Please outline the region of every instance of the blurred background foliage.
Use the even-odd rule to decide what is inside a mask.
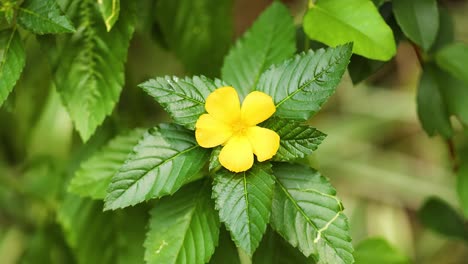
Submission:
[[[271,1],[255,0],[210,1],[187,1],[183,10],[175,8],[176,1],[140,0],[137,4],[137,26],[129,51],[125,70],[126,82],[118,104],[113,113],[88,142],[84,143],[73,129],[71,121],[55,90],[46,56],[35,36],[21,31],[27,54],[27,64],[21,78],[0,111],[0,263],[68,263],[79,258],[74,249],[78,247],[80,256],[107,253],[76,245],[82,242],[78,232],[96,232],[103,245],[120,239],[114,234],[99,234],[99,225],[112,223],[116,230],[123,230],[122,218],[116,213],[111,217],[106,213],[94,221],[95,231],[84,225],[70,235],[67,224],[73,225],[80,222],[72,214],[63,213],[64,208],[83,213],[101,209],[103,204],[95,203],[89,208],[67,206],[68,200],[79,199],[66,192],[66,184],[80,164],[110,138],[127,128],[151,126],[169,119],[162,109],[136,85],[154,76],[203,74],[212,77],[219,76],[222,59],[235,39],[247,29],[258,15]],[[329,136],[314,154],[304,161],[319,169],[329,178],[343,200],[350,223],[357,263],[381,263],[372,260],[373,255],[391,254],[392,263],[465,263],[468,258],[466,219],[459,205],[456,190],[456,178],[453,168],[459,166],[463,155],[468,156],[468,136],[454,120],[456,132],[454,140],[461,149],[453,149],[453,144],[440,137],[429,138],[422,129],[416,114],[416,90],[421,69],[415,51],[407,41],[399,43],[397,56],[385,65],[373,65],[380,70],[354,86],[349,75],[345,76],[337,92],[327,106],[309,122]],[[468,44],[468,1],[454,1],[440,1],[453,17],[455,39]],[[298,49],[316,46],[304,37],[300,23],[308,5],[306,0],[282,1],[289,6],[297,24]],[[144,221],[138,230],[129,231],[138,239],[145,230]],[[139,215],[145,208],[132,208],[130,215]]]

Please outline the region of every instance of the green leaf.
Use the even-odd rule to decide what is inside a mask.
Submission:
[[[106,191],[114,175],[126,160],[133,148],[138,142],[145,132],[147,130],[141,129],[135,129],[131,131],[120,135],[111,140],[98,152],[89,159],[81,164],[80,169],[76,172],[74,177],[71,181],[69,187],[69,191],[73,192],[82,196],[86,196],[95,199],[104,199],[106,195]]]
[[[436,197],[432,197],[427,199],[419,211],[418,216],[423,225],[432,230],[442,235],[453,238],[468,239],[468,235],[467,230],[465,226],[463,218],[448,204],[444,201]]]
[[[146,262],[151,264],[168,263],[181,264],[186,263],[200,264],[207,263],[214,252],[218,241],[220,224],[212,201],[210,197],[210,191],[208,181],[201,182],[197,182],[183,188],[172,197],[167,197],[159,200],[151,212],[151,217],[146,240],[144,244],[145,248],[145,258]]]
[[[97,128],[112,111],[119,98],[124,82],[124,64],[126,60],[128,47],[134,30],[133,1],[122,1],[127,12],[122,13],[112,32],[107,32],[97,10],[93,0],[72,2],[69,12],[79,25],[78,31],[74,34],[58,38],[55,45],[46,47],[50,57],[55,64],[54,72],[57,89],[82,139],[86,142]]]
[[[425,65],[420,79],[417,97],[418,116],[424,129],[429,136],[433,136],[438,133],[447,138],[451,137],[452,133],[452,128],[450,122],[447,106],[440,91],[445,87],[440,87],[436,80],[437,68],[432,65]]]
[[[317,257],[319,263],[337,264],[342,263],[353,263],[352,248],[347,219],[343,212],[343,206],[336,196],[336,192],[326,179],[313,169],[301,165],[281,163],[272,167],[277,180],[277,185],[273,200],[271,222],[272,227],[293,246],[298,248],[306,257],[313,255]]]
[[[268,229],[264,236],[262,241],[259,247],[255,253],[253,257],[253,263],[258,264],[292,264],[290,263],[299,264],[314,264],[315,262],[312,257],[307,258],[300,252],[289,244],[280,236],[270,229]]]
[[[436,0],[393,0],[393,10],[397,21],[405,35],[412,41],[420,46],[426,51],[430,49],[436,38],[439,28],[439,14]]]
[[[217,88],[224,86],[223,82],[217,79],[211,80],[203,76],[197,76],[190,78],[186,77],[182,79],[175,77],[167,77],[158,77],[154,79],[151,79],[139,85],[144,90],[158,102],[162,105],[164,109],[168,112],[175,122],[193,130],[200,115],[206,112],[205,107],[205,100],[209,94]]]
[[[219,71],[223,58],[228,51],[232,39],[233,31],[233,0],[220,1],[216,0],[180,0],[176,1],[170,0],[158,0],[156,7],[156,19],[168,45],[184,63],[191,74],[206,74],[211,77],[219,76]]]
[[[278,66],[275,66],[264,72],[260,78],[257,90],[267,93],[272,97],[276,105],[276,116],[288,119],[306,120],[319,111],[322,106],[334,92],[342,77],[345,71],[351,55],[352,44],[347,44],[336,48],[320,49],[316,51],[310,51],[306,53],[302,53],[287,61]]]
[[[304,30],[310,38],[324,43],[332,47],[350,42],[353,42],[353,52],[371,59],[386,61],[395,55],[396,51],[396,47],[392,31],[382,18],[374,4],[369,0],[350,0],[346,1],[338,0],[328,0],[326,1],[320,1],[316,4],[312,5],[305,15],[303,23]]]
[[[220,218],[230,232],[232,238],[238,247],[244,250],[250,257],[258,246],[266,229],[270,216],[270,211],[274,187],[274,183],[269,164],[258,164],[247,171],[242,173],[233,173],[224,169],[219,171],[215,176],[213,188],[213,196],[216,202],[216,207],[219,211]]]
[[[288,161],[300,158],[303,158],[309,155],[318,148],[321,142],[325,139],[326,135],[314,128],[296,121],[278,118],[271,118],[260,126],[276,131],[280,137],[280,146],[276,154],[273,159],[276,161]]]
[[[17,20],[19,24],[30,31],[36,34],[48,34],[67,33],[71,33],[76,31],[69,19],[64,15],[59,6],[55,0],[26,0],[19,8]]]
[[[436,39],[435,39],[434,43],[431,48],[431,52],[437,51],[443,47],[453,42],[454,42],[455,37],[454,36],[454,28],[452,16],[446,7],[439,7],[439,28]]]
[[[445,47],[436,53],[436,61],[439,66],[443,69],[457,78],[464,81],[468,86],[468,67],[466,67],[466,63],[468,60],[468,45],[461,43],[455,43]]]
[[[172,194],[185,184],[195,179],[204,166],[207,162],[209,155],[209,150],[199,147],[194,138],[193,132],[177,125],[166,124],[162,124],[148,131],[134,148],[127,160],[112,179],[111,183],[107,191],[108,193],[105,199],[105,210],[121,208],[134,205],[143,201],[161,197],[165,195]]]
[[[16,28],[10,30],[6,30],[0,31],[0,107],[13,89],[16,83],[20,77],[22,72],[25,65],[26,56],[24,48],[20,37],[18,32]]]
[[[241,264],[236,246],[232,240],[228,231],[223,226],[220,231],[219,243],[209,263],[212,264]]]
[[[271,6],[264,11],[255,22],[251,28],[237,42],[226,57],[222,69],[222,77],[225,82],[236,88],[241,97],[245,97],[248,93],[256,89],[260,75],[271,65],[279,63],[295,54],[295,32],[293,20],[287,8],[278,2],[274,2]]]
[[[468,162],[464,161],[461,165],[457,173],[457,184],[456,182],[457,192],[458,196],[464,216],[468,219]]]
[[[353,83],[353,84],[357,84],[362,81],[363,81],[382,67],[386,63],[381,61],[371,60],[355,54],[351,58],[348,67],[348,71]]]
[[[371,238],[363,241],[359,243],[355,249],[354,256],[357,264],[373,264],[377,263],[382,264],[407,264],[411,263],[407,256],[404,255],[400,252],[391,246],[386,240],[379,238]]]
[[[120,0],[97,0],[99,7],[99,11],[100,11],[106,27],[107,31],[110,31],[118,19],[119,18],[120,8]]]

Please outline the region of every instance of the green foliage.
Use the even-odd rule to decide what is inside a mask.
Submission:
[[[232,240],[228,232],[223,226],[220,231],[219,241],[218,245],[214,254],[210,260],[209,264],[216,264],[220,263],[227,264],[241,264],[236,246]]]
[[[65,16],[63,14],[55,0],[26,0],[19,9],[18,16],[18,24],[36,34],[45,34],[68,33],[75,32],[75,29],[70,20]]]
[[[0,106],[2,105],[12,90],[18,80],[25,65],[25,51],[17,29],[15,28],[13,29],[0,31]]]
[[[205,164],[209,155],[207,150],[200,147],[196,142],[194,138],[193,132],[177,125],[166,124],[162,124],[148,131],[134,148],[133,151],[119,170],[112,179],[111,183],[107,191],[108,193],[105,199],[105,210],[111,210],[131,206],[149,199],[158,198],[176,192],[180,187],[189,182],[194,180]]]
[[[107,31],[110,31],[118,19],[119,18],[120,8],[120,0],[98,0],[99,10],[100,11],[106,27]]]
[[[272,96],[277,109],[275,115],[282,118],[306,120],[319,111],[321,107],[334,92],[339,83],[349,61],[351,54],[352,44],[347,44],[336,48],[320,49],[316,51],[311,51],[297,55],[295,57],[269,69],[261,75],[258,85],[257,90],[261,91]],[[315,96],[309,96],[312,92]]]
[[[404,255],[394,248],[385,240],[381,238],[371,238],[361,242],[356,246],[354,254],[355,259],[357,264],[372,264],[376,263],[383,264],[409,264],[410,262],[407,256]]]
[[[270,211],[274,186],[274,181],[271,175],[271,170],[268,164],[257,165],[246,172],[235,174],[224,169],[215,175],[213,190],[213,196],[216,201],[216,207],[219,211],[220,220],[225,224],[237,246],[241,248],[251,256],[255,251],[259,244],[266,229],[270,216]]]
[[[420,46],[426,51],[430,49],[436,38],[439,28],[439,14],[436,0],[414,0],[410,1],[402,0],[393,0],[393,8],[395,15],[397,21],[405,35],[411,40]]]
[[[273,200],[271,222],[273,228],[292,245],[297,248],[306,256],[315,255],[321,263],[353,263],[351,239],[348,234],[348,226],[347,219],[344,215],[341,202],[335,197],[336,192],[326,179],[316,171],[305,166],[286,164],[278,164],[272,167],[278,183]]]
[[[112,179],[112,178],[126,160],[134,146],[135,146],[146,131],[143,129],[134,129],[134,130],[116,137],[107,143],[99,152],[95,154],[88,160],[82,163],[81,164],[81,168],[76,172],[74,177],[70,183],[69,190],[77,194],[95,199],[104,199],[106,195],[106,190]]]
[[[309,155],[318,148],[321,142],[325,139],[326,135],[316,129],[298,122],[279,118],[273,118],[262,124],[262,126],[276,131],[280,137],[280,147],[274,158],[275,161],[288,161],[300,158],[303,158]]]
[[[457,78],[464,81],[468,87],[468,69],[465,64],[466,61],[468,61],[468,45],[461,43],[455,43],[446,46],[436,53],[436,61],[439,66],[443,69]]]
[[[232,0],[219,1],[217,0],[181,0],[177,1],[169,0],[158,0],[156,8],[156,17],[164,37],[165,41],[184,63],[190,73],[195,74],[205,73],[212,77],[219,75],[219,68],[222,63],[222,59],[228,50],[231,41],[233,24],[231,18]]]
[[[225,82],[237,89],[241,97],[245,97],[248,93],[254,90],[258,90],[258,84],[261,74],[272,65],[279,63],[293,55],[295,51],[294,33],[295,35],[293,21],[287,9],[282,5],[278,3],[274,3],[262,13],[250,29],[239,39],[226,57],[222,69],[222,77]]]
[[[368,58],[386,61],[395,55],[396,51],[395,43],[392,31],[382,18],[374,4],[369,0],[351,0],[347,1],[335,0],[329,0],[325,1],[320,1],[316,4],[312,5],[306,14],[303,22],[304,30],[310,38],[324,43],[333,47],[350,42],[354,43],[353,48],[353,52]]]
[[[172,263],[183,264],[181,263],[200,264],[207,263],[214,252],[218,243],[220,223],[212,201],[209,194],[209,183],[205,181],[193,183],[183,188],[172,197],[167,197],[157,201],[156,206],[152,209],[149,229],[145,243],[145,259],[147,263]]]
[[[468,218],[468,164],[466,163],[462,163],[457,174],[457,184],[456,182],[458,196],[461,206],[461,208],[465,218]]]

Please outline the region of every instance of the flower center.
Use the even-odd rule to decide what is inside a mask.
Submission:
[[[238,121],[233,122],[231,126],[234,134],[239,135],[244,135],[246,132],[248,128],[248,127],[242,120],[238,120]]]

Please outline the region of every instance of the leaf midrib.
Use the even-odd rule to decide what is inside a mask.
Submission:
[[[206,103],[201,101],[200,101],[190,97],[188,95],[181,93],[168,89],[164,88],[165,87],[162,87],[158,88],[154,88],[159,90],[167,92],[167,93],[172,95],[176,95],[182,98],[193,102],[199,105],[203,105]],[[171,104],[167,103],[165,103],[169,105]]]
[[[4,73],[3,69],[6,63],[9,53],[11,46],[11,42],[12,42],[17,29],[14,27],[11,34],[6,46],[3,53],[4,54],[3,59],[0,64],[0,78],[2,77]]]
[[[64,29],[68,31],[70,31],[71,30],[59,24],[54,21],[44,17],[37,13],[31,10],[21,7],[18,8],[21,10],[21,11],[31,15],[35,16],[40,19],[48,23],[53,24],[60,27],[60,28]]]

